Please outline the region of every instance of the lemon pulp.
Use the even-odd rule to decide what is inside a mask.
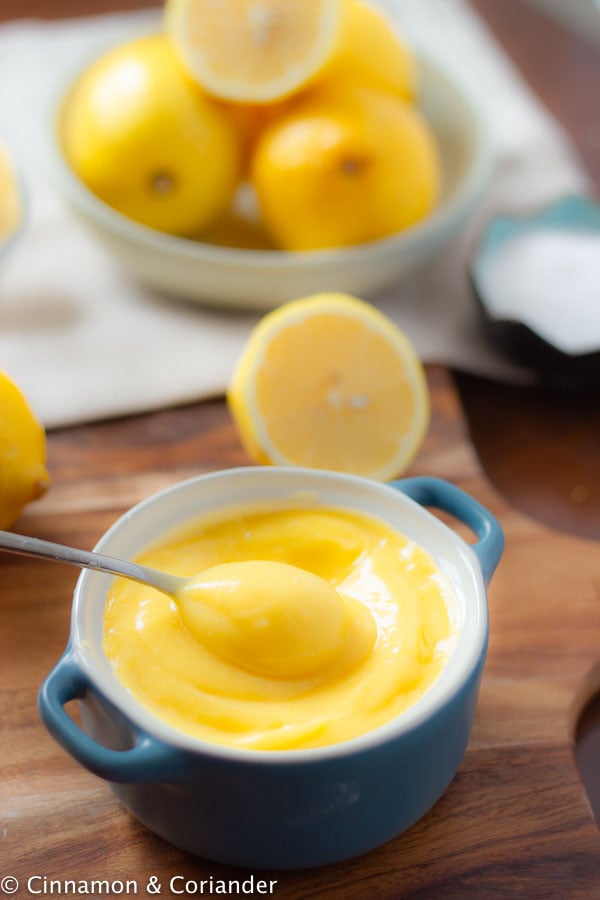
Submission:
[[[169,0],[166,7],[166,28],[183,62],[202,87],[217,98],[233,101],[268,103],[291,94],[313,78],[326,63],[336,48],[341,28],[342,6],[340,0],[222,0],[217,4],[203,3],[196,0]]]

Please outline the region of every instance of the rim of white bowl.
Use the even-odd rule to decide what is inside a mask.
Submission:
[[[476,138],[473,164],[451,198],[422,221],[390,236],[369,242],[341,248],[301,251],[231,248],[176,236],[145,226],[112,208],[99,198],[78,179],[66,161],[60,145],[59,124],[63,106],[76,81],[99,56],[116,45],[113,41],[89,56],[84,65],[79,65],[61,83],[49,107],[45,142],[51,171],[64,195],[83,208],[104,227],[139,245],[203,263],[228,263],[245,268],[260,266],[268,270],[296,266],[307,269],[343,264],[346,260],[372,257],[376,259],[393,247],[409,248],[418,244],[422,235],[442,235],[470,210],[483,189],[494,165],[494,151],[490,131],[485,118],[474,98],[444,67],[416,47],[412,48],[419,67],[427,67],[453,90],[467,109]],[[157,33],[154,28],[137,36]]]
[[[472,592],[470,607],[465,609],[455,644],[445,665],[435,681],[413,705],[383,725],[346,741],[314,748],[274,750],[243,748],[213,742],[187,734],[170,725],[146,707],[120,682],[115,674],[100,671],[96,660],[90,656],[89,645],[97,646],[102,658],[108,663],[101,646],[103,635],[94,635],[96,644],[81,631],[80,622],[86,603],[85,594],[93,579],[108,577],[91,571],[82,572],[75,587],[71,618],[71,644],[76,660],[98,691],[139,728],[176,750],[207,755],[217,758],[256,764],[284,764],[316,762],[352,755],[383,745],[423,725],[446,705],[464,687],[485,654],[488,630],[487,595],[478,558],[470,545],[424,507],[390,485],[347,474],[313,469],[255,466],[235,468],[206,473],[177,483],[150,496],[132,507],[107,530],[94,549],[111,553],[106,547],[133,519],[147,514],[154,504],[160,503],[168,496],[189,490],[190,486],[215,481],[252,477],[282,479],[294,475],[325,486],[333,482],[355,490],[365,490],[413,510],[459,554],[473,577],[473,583],[464,596],[465,608],[469,603],[468,591]],[[186,516],[182,524],[191,519]],[[249,503],[260,502],[256,498]]]

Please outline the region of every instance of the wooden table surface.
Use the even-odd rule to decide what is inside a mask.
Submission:
[[[454,481],[482,501],[500,518],[507,535],[507,551],[490,590],[491,644],[472,741],[458,776],[434,809],[406,834],[360,859],[317,871],[277,874],[276,897],[389,898],[600,898],[600,838],[575,765],[573,743],[580,711],[600,684],[600,463],[600,412],[597,393],[514,388],[432,367],[427,370],[433,401],[432,424],[423,447],[409,474],[433,474]],[[49,737],[38,720],[35,703],[39,685],[62,651],[67,637],[71,595],[76,575],[71,569],[9,557],[0,560],[0,762],[0,879],[8,874],[21,880],[18,896],[28,896],[23,882],[33,873],[60,879],[137,879],[142,893],[150,874],[158,874],[167,897],[169,876],[181,874],[194,880],[241,876],[220,866],[191,857],[165,844],[129,817],[103,783],[76,765]],[[17,530],[89,548],[124,509],[155,490],[202,471],[247,463],[223,402],[217,401],[133,418],[57,431],[49,435],[50,494],[24,514]],[[516,0],[476,0],[475,4],[528,79],[573,136],[590,171],[600,181],[600,119],[597,103],[600,63],[599,54]],[[0,20],[30,14],[55,16],[144,5],[116,0],[0,0]],[[586,725],[579,764],[592,785],[597,731]],[[600,809],[599,778],[591,798]]]

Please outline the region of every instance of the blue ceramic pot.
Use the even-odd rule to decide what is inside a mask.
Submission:
[[[136,818],[175,846],[212,860],[253,868],[300,868],[332,863],[364,852],[393,838],[420,818],[439,798],[457,771],[469,740],[488,641],[487,585],[500,557],[504,542],[499,524],[485,508],[452,484],[433,478],[411,478],[385,485],[352,476],[313,470],[252,467],[208,474],[174,486],[131,509],[105,535],[96,549],[116,556],[133,557],[167,531],[201,515],[257,502],[312,497],[316,504],[345,507],[376,515],[426,548],[452,583],[459,607],[453,612],[459,633],[453,652],[439,678],[413,706],[385,726],[346,742],[317,749],[276,751],[246,750],[212,744],[179,732],[150,713],[120,684],[102,651],[102,616],[110,577],[96,572],[83,572],[75,589],[70,642],[65,654],[43,684],[39,701],[42,718],[51,733],[76,760],[111,784],[114,791]],[[471,546],[423,507],[444,509],[472,528],[478,541]],[[79,697],[85,731],[80,729],[66,714],[64,704]]]

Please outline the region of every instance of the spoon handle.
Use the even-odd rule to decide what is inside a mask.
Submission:
[[[76,566],[104,572],[110,574],[123,576],[151,586],[171,596],[175,595],[183,580],[176,576],[146,567],[127,560],[118,559],[100,553],[90,552],[56,543],[19,534],[0,530],[0,550],[22,555],[53,560]]]

